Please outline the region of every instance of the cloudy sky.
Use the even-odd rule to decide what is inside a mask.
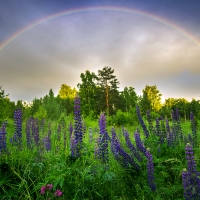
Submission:
[[[57,96],[60,86],[64,83],[74,88],[80,81],[80,74],[88,70],[96,73],[105,66],[110,67],[115,70],[115,74],[120,83],[121,90],[126,86],[133,86],[138,94],[142,94],[142,89],[147,85],[156,85],[163,96],[163,100],[170,97],[177,98],[187,98],[190,102],[192,98],[200,99],[200,1],[192,0],[141,0],[105,0],[101,1],[75,0],[68,1],[64,0],[18,0],[2,0],[0,3],[0,84],[12,101],[23,100],[32,101],[35,97],[38,98],[42,97],[48,93],[51,87]]]

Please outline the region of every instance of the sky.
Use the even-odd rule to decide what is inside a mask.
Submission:
[[[162,100],[169,98],[185,98],[190,101],[194,98],[200,100],[200,1],[196,0],[129,0],[104,0],[100,1],[90,0],[28,0],[0,0],[0,84],[11,101],[21,100],[30,102],[35,98],[40,98],[45,96],[52,87],[55,97],[63,83],[75,88],[81,82],[80,74],[88,70],[96,73],[106,66],[111,67],[120,83],[119,90],[123,90],[126,86],[134,87],[138,95],[142,95],[142,91],[146,85],[156,85],[162,96]]]

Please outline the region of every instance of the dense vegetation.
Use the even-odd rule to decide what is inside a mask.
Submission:
[[[34,99],[32,104],[25,104],[21,100],[16,103],[10,101],[4,90],[0,87],[0,117],[2,125],[0,129],[0,199],[112,199],[124,200],[137,199],[200,199],[200,167],[199,130],[198,125],[200,104],[198,100],[193,100],[189,102],[183,98],[179,99],[167,98],[162,106],[161,101],[161,95],[156,86],[146,86],[143,91],[143,96],[138,96],[133,87],[125,87],[124,91],[118,92],[119,82],[114,75],[114,70],[105,66],[97,75],[88,71],[81,74],[82,83],[78,84],[78,91],[65,84],[61,86],[58,96],[54,97],[54,92],[50,89],[49,94],[40,99]]]
[[[97,119],[102,111],[106,111],[109,116],[109,123],[117,125],[127,124],[127,123],[132,125],[136,119],[135,115],[136,111],[136,105],[140,105],[142,117],[146,115],[146,111],[149,110],[154,118],[161,116],[170,119],[171,117],[171,111],[178,108],[181,119],[185,120],[185,121],[190,119],[190,111],[194,114],[195,118],[200,119],[200,101],[194,99],[190,102],[183,98],[177,98],[179,99],[171,98],[165,99],[165,101],[162,105],[161,100],[162,95],[156,85],[152,86],[146,85],[142,92],[142,96],[137,95],[133,86],[125,87],[123,91],[119,91],[119,82],[114,74],[114,70],[105,66],[102,70],[99,70],[97,75],[93,72],[88,71],[88,70],[80,75],[81,83],[77,83],[78,91],[65,84],[61,85],[58,95],[55,97],[54,93],[51,88],[48,94],[42,98],[39,99],[35,98],[32,102],[28,103],[21,100],[14,102],[10,101],[9,96],[5,95],[5,91],[0,86],[0,120],[1,122],[7,119],[12,119],[14,111],[19,107],[23,113],[23,120],[27,120],[31,116],[39,119],[46,118],[44,119],[58,120],[61,114],[69,115],[73,115],[73,100],[77,93],[81,99],[81,111],[83,116],[93,119]]]

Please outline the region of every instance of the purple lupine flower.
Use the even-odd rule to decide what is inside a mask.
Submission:
[[[150,187],[152,191],[155,191],[156,190],[156,186],[154,174],[154,170],[153,159],[152,154],[151,156],[150,151],[151,150],[147,149],[145,154],[147,159],[147,167],[148,177],[148,181],[149,187]]]
[[[112,136],[111,141],[111,150],[117,161],[118,160],[120,159],[119,149],[120,147],[120,143],[118,138],[117,137],[114,127],[112,127],[111,132]]]
[[[129,154],[125,152],[121,146],[119,141],[116,135],[114,128],[112,128],[112,133],[111,146],[111,150],[113,154],[114,155],[116,160],[123,166],[121,167],[128,168],[130,164],[136,171],[140,171],[140,167]]]
[[[6,124],[4,123],[2,123],[2,127],[0,129],[0,153],[5,151],[6,149]]]
[[[160,143],[162,144],[164,141],[163,135],[161,130],[160,123],[160,119],[158,118],[156,118],[156,130],[158,131],[156,131],[159,138]]]
[[[54,195],[59,197],[60,196],[62,195],[62,191],[60,190],[56,190],[56,193],[55,191]]]
[[[189,200],[192,199],[192,193],[190,180],[190,176],[187,170],[185,168],[182,173],[182,182],[184,190],[184,196],[185,200]]]
[[[165,120],[166,132],[167,130],[166,135],[166,139],[169,147],[170,145],[171,147],[171,140],[170,136],[171,132],[168,119]]]
[[[38,146],[39,146],[40,139],[39,134],[39,128],[38,119],[36,118],[34,119],[32,119],[32,136],[37,147]]]
[[[137,130],[134,134],[136,145],[139,150],[145,155],[146,149],[143,144],[141,140],[140,135],[138,131]]]
[[[191,111],[190,115],[190,119],[192,131],[192,142],[193,140],[192,144],[193,148],[196,148],[197,146],[197,133],[196,126],[193,113]]]
[[[197,195],[199,198],[200,200],[200,172],[198,172],[196,173],[196,177],[197,191]]]
[[[26,122],[26,138],[27,148],[31,148],[31,118],[29,118]]]
[[[167,136],[168,137],[171,132],[168,119],[166,119],[166,124]]]
[[[176,144],[176,137],[174,132],[172,131],[170,134],[169,138],[170,142],[169,140],[169,145],[170,147],[174,147]]]
[[[186,149],[186,157],[188,165],[187,168],[188,172],[187,177],[187,179],[185,179],[186,173],[183,173],[183,178],[186,180],[183,180],[183,185],[186,198],[191,199],[199,199],[200,197],[200,187],[199,183],[200,181],[199,176],[199,172],[197,172],[196,165],[196,163],[194,159],[194,154],[192,146],[188,143],[186,146],[185,151]],[[188,185],[188,187],[185,186]]]
[[[14,136],[12,140],[12,143],[16,145],[20,148],[22,144],[22,112],[19,107],[18,109],[14,111],[14,121],[15,131]]]
[[[186,146],[185,151],[186,149],[186,157],[188,165],[188,172],[191,173],[195,173],[197,172],[196,168],[196,164],[194,158],[194,154],[192,146],[188,143]]]
[[[153,133],[153,126],[151,114],[149,110],[146,112],[147,118],[147,120],[149,125],[149,129],[150,133]]]
[[[70,135],[71,136],[73,132],[73,127],[71,121],[70,123],[69,129]]]
[[[176,112],[172,111],[172,123],[173,121],[172,131],[174,134],[174,144],[177,144],[181,138],[182,141],[183,137],[182,130],[181,126],[180,117],[177,107],[175,111]]]
[[[180,115],[177,107],[176,110],[176,120],[177,118],[176,122],[177,120],[177,125],[178,135],[181,140],[183,139],[183,135],[181,125],[180,119]]]
[[[69,140],[73,142],[72,146],[71,144],[70,147],[71,148],[76,148],[74,149],[70,149],[72,153],[71,154],[72,158],[73,156],[76,157],[80,157],[82,146],[83,134],[82,127],[82,123],[80,107],[80,99],[77,95],[77,97],[75,97],[74,102],[74,136],[73,140]]]
[[[139,161],[141,162],[143,159],[142,157],[134,146],[131,142],[128,131],[126,129],[124,135],[125,136],[126,144],[130,150],[131,150],[133,154],[138,160]]]
[[[100,139],[99,143],[100,159],[103,163],[107,163],[108,161],[108,142],[110,139],[108,133],[106,129],[106,117],[103,112],[100,116],[99,123],[99,129],[100,127],[99,135],[99,139]]]
[[[148,131],[143,119],[142,118],[140,111],[140,109],[138,105],[136,107],[136,112],[140,123],[143,129],[144,133],[147,139],[148,136],[149,138],[149,131]]]
[[[50,151],[51,149],[51,124],[49,121],[48,128],[48,134],[46,136],[43,140],[46,151]]]
[[[46,151],[50,151],[51,149],[51,140],[49,135],[47,135],[43,140]]]

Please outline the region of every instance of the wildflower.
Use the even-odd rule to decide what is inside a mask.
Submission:
[[[186,154],[187,164],[188,162],[187,170],[184,170],[182,173],[182,181],[184,189],[184,196],[186,200],[193,199],[200,199],[200,185],[199,172],[197,172],[196,165],[196,163],[194,159],[194,154],[192,146],[188,143],[187,144],[185,150],[186,150]]]
[[[46,186],[42,186],[41,190],[40,191],[41,194],[45,194],[46,188]]]
[[[14,117],[15,133],[13,139],[15,144],[19,146],[20,147],[22,143],[22,112],[19,107],[18,109],[14,111]]]
[[[190,183],[191,185],[190,181],[190,177],[188,171],[185,169],[183,169],[182,176],[182,182],[184,190],[184,196],[186,200],[192,199],[191,198],[192,194],[191,189]]]
[[[106,117],[103,112],[100,116],[99,123],[100,132],[99,133],[99,151],[100,155],[99,156],[103,163],[109,162],[108,161],[108,142],[110,139],[108,133],[106,129]]]
[[[149,125],[149,129],[150,133],[153,133],[153,126],[151,114],[149,110],[146,112],[147,118],[147,120]]]
[[[47,184],[46,186],[42,186],[41,190],[40,188],[40,193],[42,194],[46,194],[45,193],[47,190],[49,191],[52,190],[53,186],[52,184]]]
[[[150,151],[151,150],[147,149],[145,155],[146,153],[147,163],[148,179],[149,186],[153,192],[154,191],[156,190],[156,187],[154,175],[154,171],[153,158],[151,154],[150,155]]]
[[[140,111],[140,110],[139,106],[136,106],[136,112],[140,123],[143,129],[145,135],[147,139],[148,136],[149,138],[149,131],[148,131],[143,119],[142,118]]]
[[[47,184],[46,187],[46,189],[50,191],[53,187],[53,185],[51,184]]]
[[[116,135],[114,128],[112,128],[112,133],[111,146],[111,150],[114,155],[116,159],[122,166],[122,167],[127,168],[129,167],[129,163],[136,171],[140,171],[140,167],[129,154],[125,152],[121,146],[119,141]]]
[[[30,148],[31,146],[31,130],[32,118],[29,118],[26,123],[26,139],[27,147]]]
[[[82,148],[83,133],[82,128],[82,123],[80,107],[80,99],[77,95],[74,100],[74,135],[72,140],[70,141],[74,143],[70,145],[71,155],[73,157],[78,157],[80,156],[80,152]],[[72,131],[73,129],[70,130]],[[72,134],[71,132],[69,133]]]
[[[193,113],[191,111],[190,115],[190,119],[192,131],[192,144],[193,148],[197,147],[197,136],[196,123],[195,122]]]
[[[6,150],[6,124],[4,123],[2,123],[2,128],[0,128],[0,152]]]
[[[125,129],[124,134],[126,142],[126,144],[130,150],[131,150],[134,155],[138,160],[138,161],[142,161],[143,160],[141,156],[137,150],[131,142],[128,131],[126,130]]]
[[[137,130],[134,134],[136,145],[138,149],[142,152],[143,152],[144,155],[146,151],[146,149],[143,144],[141,140],[140,135],[138,131]]]
[[[61,196],[62,195],[62,191],[60,190],[56,190],[55,194],[54,192],[55,196]]]

